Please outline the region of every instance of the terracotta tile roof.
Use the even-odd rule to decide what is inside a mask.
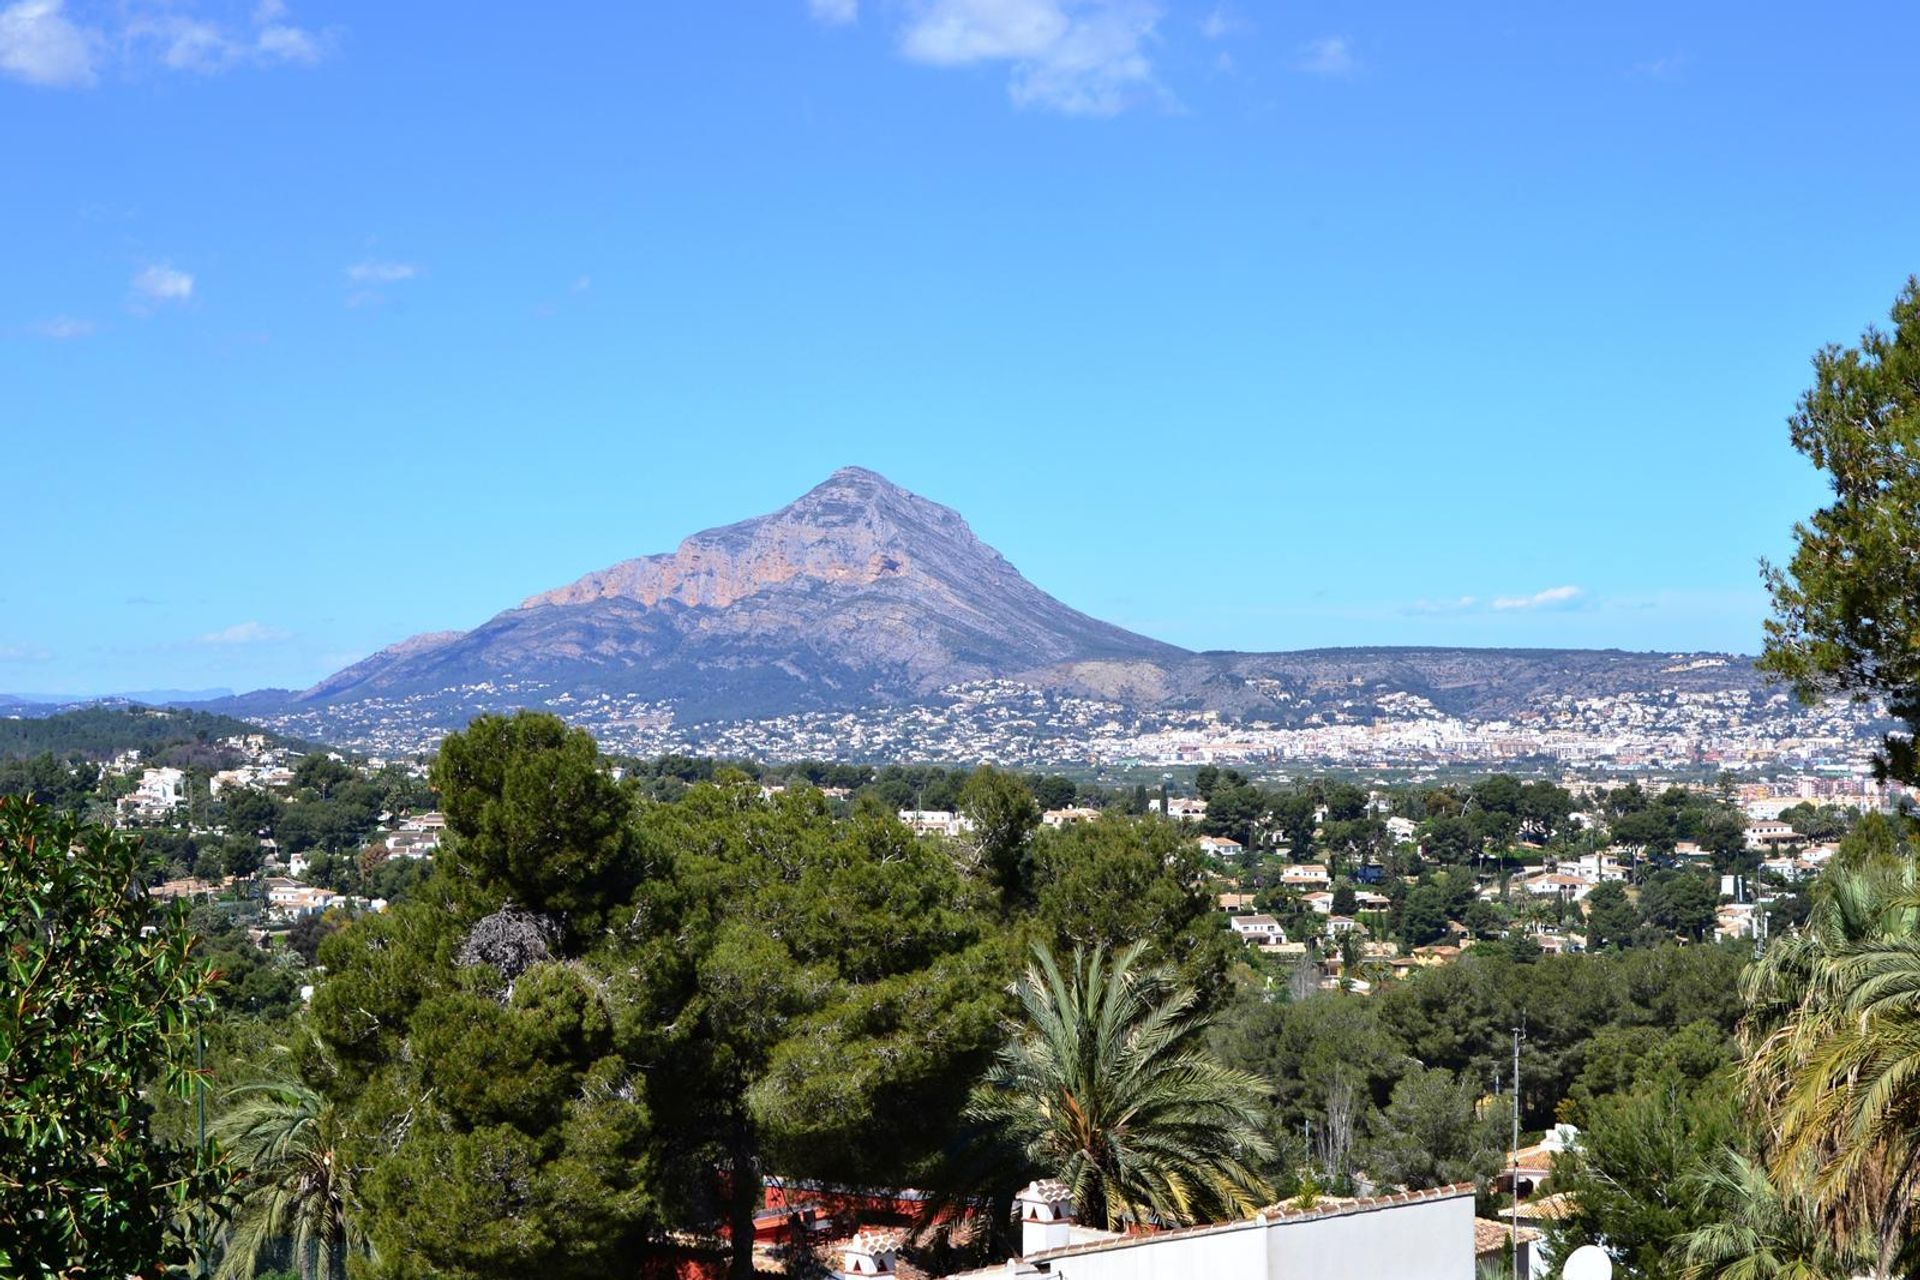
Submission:
[[[1476,1217],[1474,1221],[1475,1245],[1475,1256],[1480,1257],[1503,1250],[1507,1247],[1510,1228],[1508,1223]],[[1543,1233],[1533,1228],[1523,1225],[1518,1227],[1516,1238],[1521,1243],[1530,1243],[1543,1238]]]

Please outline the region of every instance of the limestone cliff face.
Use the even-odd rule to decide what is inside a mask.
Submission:
[[[927,584],[938,578],[919,559],[994,561],[1011,573],[1011,567],[977,540],[957,513],[892,486],[876,473],[847,467],[778,513],[690,536],[671,554],[636,558],[588,575],[567,586],[527,598],[521,608],[585,604],[604,599],[630,599],[651,607],[670,600],[688,607],[727,608],[753,595],[802,579],[839,587],[860,588],[892,576]]]
[[[959,514],[860,468],[846,468],[777,513],[692,535],[673,552],[628,560],[527,600],[469,633],[414,638],[349,668],[302,695],[307,701],[426,691],[490,679],[513,678],[650,696],[682,705],[690,714],[765,715],[824,705],[849,705],[917,696],[960,680],[1010,675],[1078,661],[1164,662],[1185,656],[1184,651],[1095,620],[1042,593],[973,533]]]

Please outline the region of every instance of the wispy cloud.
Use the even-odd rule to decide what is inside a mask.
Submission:
[[[1405,612],[1420,614],[1438,614],[1468,612],[1480,606],[1481,602],[1479,598],[1471,595],[1465,595],[1454,598],[1435,600],[1421,599],[1406,607]]]
[[[246,23],[227,23],[177,10],[137,15],[127,23],[121,40],[131,59],[150,56],[169,69],[212,75],[243,66],[312,65],[323,60],[330,42],[326,34],[293,24],[284,0],[262,0]]]
[[[56,316],[29,326],[29,331],[37,336],[57,341],[65,341],[87,337],[96,332],[97,327],[92,321],[68,316]]]
[[[845,25],[855,22],[858,17],[858,0],[809,0],[809,6],[812,16],[818,21],[831,25]]]
[[[99,32],[79,25],[66,16],[62,0],[21,0],[0,9],[0,75],[46,87],[83,87],[96,83],[96,56],[102,41]]]
[[[135,308],[143,311],[162,304],[183,304],[192,299],[195,281],[193,275],[166,263],[156,263],[144,267],[133,276],[131,286],[135,298]]]
[[[357,284],[379,285],[396,283],[416,278],[420,273],[419,267],[414,264],[399,262],[364,261],[350,266],[347,270],[348,279]]]
[[[1576,602],[1584,593],[1578,586],[1563,585],[1548,588],[1523,596],[1503,596],[1492,600],[1492,608],[1496,610],[1525,610],[1564,607]]]
[[[1016,105],[1088,116],[1111,116],[1134,104],[1167,97],[1156,81],[1147,48],[1154,41],[1162,10],[1148,0],[927,0],[915,6],[899,37],[900,51],[911,60],[940,68],[1002,63],[1009,68],[1008,93]]]
[[[1684,55],[1674,54],[1649,59],[1635,64],[1630,68],[1632,75],[1656,80],[1669,81],[1680,79],[1689,61]]]
[[[384,291],[387,287],[418,279],[424,272],[418,264],[404,262],[379,260],[365,260],[348,266],[345,273],[348,280],[354,287],[346,299],[348,307],[377,305],[385,301]]]
[[[1200,28],[1202,35],[1209,40],[1220,40],[1250,30],[1252,24],[1234,9],[1224,2],[1215,5],[1201,21]]]
[[[82,88],[96,84],[108,64],[131,68],[152,67],[207,75],[245,66],[310,65],[320,62],[334,45],[331,33],[295,24],[283,0],[262,0],[246,18],[208,17],[190,0],[156,3],[131,0],[113,5],[100,0],[88,7],[96,21],[75,18],[64,0],[17,0],[0,6],[0,76],[49,87]]]
[[[212,646],[239,646],[277,642],[292,638],[292,632],[251,620],[199,636],[195,639],[196,644]]]
[[[39,646],[22,643],[0,643],[0,663],[38,663],[51,660],[52,656],[51,652]]]
[[[1343,36],[1329,36],[1311,41],[1302,47],[1296,65],[1299,70],[1316,75],[1334,77],[1349,74],[1355,69],[1356,62],[1348,41]]]
[[[1580,587],[1562,584],[1524,595],[1507,595],[1488,597],[1471,594],[1433,599],[1421,599],[1397,609],[1402,614],[1422,616],[1484,614],[1499,612],[1566,609],[1585,602],[1585,594]]]

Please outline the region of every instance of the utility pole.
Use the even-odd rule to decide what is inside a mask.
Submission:
[[[1519,1134],[1520,1086],[1520,1049],[1524,1034],[1524,1011],[1518,1024],[1512,1030],[1512,1096],[1511,1147],[1509,1165],[1510,1196],[1508,1269],[1513,1280],[1517,1280],[1517,1212],[1519,1199],[1517,1158]]]
[[[204,1066],[204,1031],[205,1007],[204,998],[196,1002],[195,1051],[197,1123],[197,1151],[196,1162],[204,1169],[207,1157],[206,1116],[206,1082]],[[208,1212],[203,1182],[198,1229],[198,1255],[199,1271],[203,1280],[209,1273],[209,1255],[210,1250]]]

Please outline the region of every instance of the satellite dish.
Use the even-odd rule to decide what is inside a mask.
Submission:
[[[1610,1256],[1600,1247],[1593,1245],[1584,1245],[1573,1251],[1569,1256],[1561,1272],[1562,1280],[1611,1280],[1613,1270]]]

